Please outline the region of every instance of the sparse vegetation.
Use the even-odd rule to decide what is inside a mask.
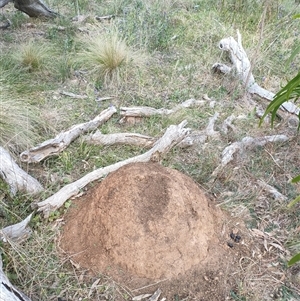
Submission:
[[[260,85],[275,93],[299,72],[300,56],[288,60],[293,49],[299,45],[299,20],[293,20],[292,15],[299,13],[300,5],[289,0],[264,1],[250,0],[232,0],[212,1],[208,0],[148,1],[132,0],[50,1],[46,4],[61,15],[55,19],[44,21],[31,19],[6,6],[0,12],[13,21],[12,27],[0,33],[0,144],[16,154],[55,135],[74,124],[89,120],[111,104],[117,106],[149,106],[157,108],[171,108],[190,98],[201,99],[205,93],[210,98],[199,108],[185,109],[168,116],[153,116],[135,124],[118,124],[121,117],[117,114],[101,127],[103,134],[128,131],[159,137],[169,125],[187,119],[192,130],[202,130],[207,126],[209,118],[216,112],[221,113],[214,129],[222,134],[216,139],[210,138],[197,147],[184,149],[174,148],[163,161],[164,166],[175,168],[192,177],[209,195],[213,195],[220,206],[236,219],[245,221],[247,226],[267,233],[276,239],[271,246],[264,241],[257,242],[257,250],[264,250],[263,257],[254,254],[248,264],[242,267],[243,280],[230,290],[229,300],[275,300],[296,300],[300,298],[299,283],[293,282],[287,263],[291,256],[300,252],[300,204],[287,208],[288,203],[300,194],[300,183],[290,184],[290,180],[300,174],[299,157],[300,143],[297,127],[274,116],[274,129],[266,122],[260,126],[254,107],[245,102],[244,88],[232,77],[211,74],[211,65],[226,58],[216,46],[223,37],[236,36],[237,27],[241,32],[244,47],[253,63],[253,74]],[[105,276],[90,277],[82,267],[78,267],[63,256],[57,244],[62,218],[71,203],[56,212],[46,221],[36,213],[31,223],[34,232],[28,242],[1,244],[4,268],[11,281],[34,300],[99,300],[125,300],[126,290]],[[47,191],[37,199],[42,200],[62,187],[93,170],[142,153],[144,149],[129,146],[103,147],[87,145],[79,138],[58,157],[50,157],[39,164],[22,166],[40,181]],[[248,151],[233,160],[213,182],[209,177],[218,165],[224,148],[246,136],[256,137],[286,133],[291,139],[283,144],[271,144]],[[22,195],[11,198],[7,187],[0,178],[0,217],[1,227],[20,221],[31,211],[32,199]],[[257,185],[257,180],[263,180],[289,198],[287,202],[279,202]],[[232,114],[238,118],[234,120],[232,129],[225,134],[221,128],[224,120]],[[267,5],[261,48],[257,48],[261,35],[261,16]],[[72,98],[61,94],[62,90],[88,97],[81,99]],[[98,21],[94,17],[112,14],[113,19]],[[110,100],[94,101],[105,96],[114,97]],[[83,20],[75,21],[71,19],[80,14]],[[269,105],[262,100],[258,100],[264,109]],[[173,300],[180,300],[180,291]],[[275,273],[268,271],[276,267]]]

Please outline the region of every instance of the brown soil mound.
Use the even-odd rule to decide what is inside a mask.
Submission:
[[[189,273],[194,277],[199,277],[199,271],[195,272],[196,267],[206,267],[205,274],[211,266],[215,277],[220,277],[225,266],[228,271],[228,262],[223,260],[227,258],[232,265],[233,261],[228,253],[229,248],[226,243],[220,241],[221,231],[221,226],[224,220],[224,216],[219,209],[215,208],[193,180],[180,172],[152,163],[138,163],[128,165],[111,174],[100,183],[91,188],[87,194],[79,199],[67,215],[61,238],[61,247],[68,253],[74,255],[73,259],[82,266],[96,272],[111,274],[115,267],[132,275],[153,280],[164,279],[176,279],[176,284]]]

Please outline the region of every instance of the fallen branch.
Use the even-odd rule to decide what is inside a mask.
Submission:
[[[32,300],[28,297],[22,292],[16,288],[12,285],[7,277],[4,273],[2,269],[3,268],[1,254],[0,256],[0,300],[3,301],[30,301]]]
[[[30,194],[36,194],[43,191],[43,187],[38,181],[28,174],[21,168],[16,164],[14,160],[10,155],[4,148],[0,147],[0,175],[3,180],[10,186],[11,195],[15,195],[18,191]]]
[[[227,51],[233,64],[233,67],[226,66],[225,64],[219,63],[215,63],[212,67],[214,71],[223,73],[227,74],[235,72],[235,73],[245,86],[247,91],[252,94],[254,94],[269,101],[272,101],[275,95],[275,94],[261,87],[256,83],[253,75],[251,72],[251,64],[244,49],[242,45],[240,32],[237,30],[238,42],[232,37],[222,39],[219,43],[219,48],[224,51]],[[300,110],[294,103],[290,102],[286,102],[280,107],[293,114],[299,114]]]
[[[219,112],[216,112],[213,116],[209,118],[209,121],[207,126],[205,130],[192,132],[192,133],[181,141],[178,145],[179,147],[184,148],[189,147],[195,145],[199,145],[204,144],[208,137],[215,137],[219,136],[219,132],[215,131],[214,128],[215,123],[219,116]]]
[[[84,141],[90,144],[99,145],[116,145],[114,144],[120,145],[118,144],[127,145],[132,145],[144,147],[152,147],[156,139],[155,138],[139,134],[133,133],[124,133],[106,134],[102,134],[98,129],[96,132],[88,136],[84,136]]]
[[[261,180],[258,180],[257,182],[263,189],[271,194],[275,200],[280,201],[286,201],[288,198],[282,194],[276,189],[268,184]]]
[[[165,133],[154,145],[150,150],[145,153],[105,167],[96,170],[86,175],[80,179],[76,181],[65,186],[52,196],[41,202],[37,203],[38,211],[43,213],[45,218],[49,217],[49,214],[59,208],[63,205],[65,201],[79,193],[81,189],[91,182],[101,178],[127,164],[132,163],[140,162],[159,161],[170,149],[181,141],[188,133],[188,129],[184,128],[187,123],[188,122],[184,121],[178,125],[172,125],[167,129]]]
[[[188,99],[182,103],[176,106],[172,109],[164,109],[166,108],[157,109],[150,107],[145,107],[147,106],[141,107],[121,107],[120,110],[120,115],[124,117],[149,117],[155,115],[169,115],[174,113],[184,108],[185,108],[202,105],[206,102],[203,100]]]
[[[28,238],[32,231],[28,227],[32,215],[31,213],[28,217],[19,223],[3,228],[0,232],[0,238],[4,243],[9,241],[14,242],[20,242]],[[0,254],[0,301],[31,301],[31,299],[12,285],[4,273],[2,269],[2,260]]]
[[[232,144],[225,148],[222,153],[222,158],[221,163],[214,171],[212,175],[212,180],[214,180],[222,169],[230,162],[233,160],[233,157],[236,152],[243,153],[244,150],[248,148],[248,149],[253,148],[259,146],[263,146],[268,143],[270,142],[274,143],[275,142],[283,142],[288,140],[288,137],[284,135],[274,135],[272,136],[267,136],[255,138],[250,137],[246,137],[241,140],[242,141],[232,143]]]
[[[115,15],[108,15],[104,16],[95,16],[95,18],[96,20],[101,21],[110,20],[115,18]]]
[[[31,230],[28,226],[29,223],[31,219],[33,213],[31,213],[28,217],[19,223],[9,226],[6,227],[1,230],[0,231],[0,239],[4,242],[11,241],[15,242],[19,242],[24,240],[28,238],[31,234]]]
[[[23,162],[32,163],[36,163],[50,156],[57,155],[65,149],[68,145],[82,134],[95,129],[105,122],[117,111],[115,107],[112,106],[107,109],[103,111],[96,117],[92,120],[88,122],[79,124],[73,126],[68,130],[59,134],[53,139],[48,140],[44,142],[36,147],[32,148],[21,153],[20,157]]]

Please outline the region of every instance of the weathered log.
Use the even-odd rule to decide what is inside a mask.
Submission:
[[[220,164],[214,171],[212,175],[212,180],[213,180],[217,177],[219,173],[227,164],[233,160],[233,155],[238,152],[242,153],[244,150],[248,148],[248,149],[253,148],[259,146],[263,146],[268,143],[280,142],[284,142],[288,140],[288,137],[285,135],[274,135],[272,136],[267,136],[254,138],[250,137],[244,137],[241,141],[235,142],[230,145],[223,150],[222,155],[222,159]]]
[[[215,63],[212,67],[214,71],[218,71],[225,74],[235,73],[245,86],[247,91],[269,101],[272,101],[275,95],[275,94],[261,87],[256,83],[253,75],[251,71],[252,70],[250,61],[242,45],[241,36],[238,30],[237,32],[238,40],[237,42],[233,37],[223,38],[219,43],[219,48],[224,51],[227,51],[233,64],[233,68],[221,63]],[[300,109],[294,103],[290,102],[286,102],[280,107],[283,109],[291,113],[299,115]]]
[[[65,186],[56,193],[50,197],[43,201],[36,204],[39,212],[43,212],[44,216],[47,218],[50,213],[61,207],[64,203],[66,201],[73,196],[77,195],[81,189],[91,182],[101,178],[123,166],[130,163],[140,162],[159,161],[170,149],[181,141],[189,133],[189,129],[184,128],[187,123],[188,122],[184,121],[178,125],[172,125],[168,127],[164,135],[156,142],[152,148],[145,153],[116,163],[96,170],[88,174],[76,181]]]
[[[22,292],[13,286],[7,277],[4,273],[3,270],[1,254],[0,255],[0,301],[30,301],[32,300],[28,297]]]
[[[286,201],[288,198],[282,194],[275,188],[273,187],[261,180],[258,180],[257,182],[263,189],[264,190],[268,192],[272,195],[275,200],[280,201]]]
[[[28,238],[32,231],[28,227],[32,215],[31,213],[28,217],[19,223],[3,228],[0,232],[0,239],[4,242],[20,242]],[[13,286],[2,270],[2,264],[1,253],[0,256],[0,301],[30,301],[32,300],[22,292]]]
[[[88,136],[83,137],[85,142],[90,144],[107,146],[110,145],[120,145],[118,144],[127,145],[132,145],[144,147],[152,147],[156,139],[155,138],[139,134],[133,133],[124,133],[106,134],[102,134],[98,129],[96,132]]]
[[[117,111],[115,107],[112,106],[107,109],[103,111],[96,117],[92,120],[88,122],[79,124],[73,126],[68,130],[59,134],[54,138],[46,141],[36,147],[32,148],[21,153],[20,157],[23,162],[32,163],[40,162],[42,160],[50,156],[57,155],[65,149],[68,145],[82,134],[95,129],[99,126],[105,122]]]
[[[10,155],[4,148],[0,147],[0,175],[3,180],[10,186],[11,195],[15,195],[18,191],[30,194],[36,194],[43,191],[43,187],[38,181],[28,174],[21,168],[16,164],[14,160]]]
[[[31,234],[31,230],[28,226],[29,223],[33,214],[32,212],[29,216],[22,221],[16,224],[8,226],[0,230],[0,239],[4,242],[11,241],[16,242],[20,242],[28,238]]]

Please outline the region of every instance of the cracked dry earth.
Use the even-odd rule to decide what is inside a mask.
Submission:
[[[127,165],[112,173],[100,183],[95,183],[88,190],[86,194],[75,200],[65,217],[65,224],[61,232],[60,246],[74,261],[94,274],[106,274],[122,285],[126,286],[133,295],[152,292],[157,288],[162,289],[162,296],[170,300],[181,300],[186,298],[190,300],[226,300],[232,291],[236,291],[239,281],[237,271],[241,257],[248,257],[250,253],[251,237],[242,223],[232,219],[209,199],[192,179],[176,170],[164,167],[156,163],[135,163]],[[238,243],[231,241],[229,235],[233,228],[242,235],[242,241]]]

